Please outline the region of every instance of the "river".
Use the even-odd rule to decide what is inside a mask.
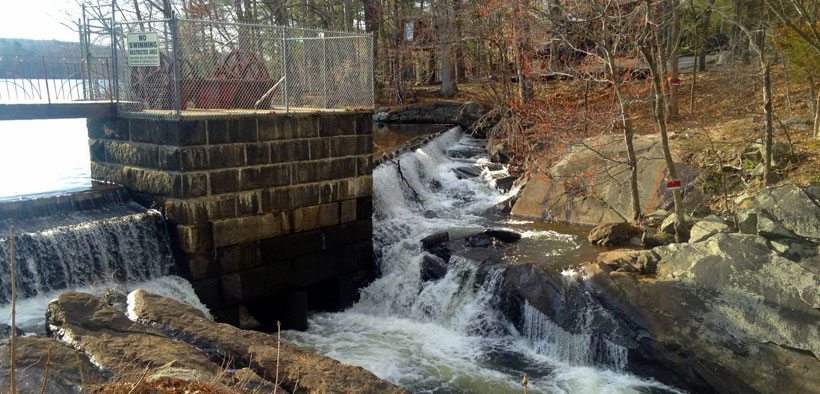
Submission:
[[[347,363],[363,367],[416,393],[523,393],[522,378],[526,373],[530,393],[591,393],[674,392],[671,388],[624,372],[626,350],[610,343],[602,354],[591,354],[590,335],[565,333],[534,308],[524,307],[525,327],[518,329],[504,318],[498,307],[497,292],[501,282],[500,269],[491,270],[483,279],[474,263],[462,258],[454,258],[445,277],[422,283],[419,274],[422,257],[419,240],[427,235],[452,228],[505,228],[520,232],[524,237],[505,251],[504,264],[530,263],[571,273],[572,264],[592,257],[601,250],[586,243],[584,229],[514,220],[486,212],[516,192],[502,193],[492,186],[494,179],[506,174],[506,170],[484,171],[480,177],[459,179],[452,169],[486,162],[485,158],[462,159],[448,156],[446,150],[477,149],[482,143],[452,128],[424,147],[374,169],[374,245],[382,275],[362,291],[360,300],[344,312],[312,314],[307,332],[284,331],[284,338]],[[68,223],[52,228],[41,223],[21,224],[29,242],[37,242],[29,251],[27,269],[31,270],[30,297],[19,300],[17,321],[25,331],[41,332],[46,303],[68,282],[72,288],[99,294],[112,287],[124,291],[143,287],[204,309],[186,280],[168,275],[172,262],[166,235],[156,213],[132,206],[118,206],[101,213],[79,213],[63,219]],[[0,122],[0,200],[28,198],[86,188],[91,185],[85,124],[82,120]],[[39,278],[38,258],[45,251],[65,268],[66,274]],[[402,141],[423,133],[421,127],[407,133],[380,129],[382,141]],[[119,242],[141,232],[157,244],[151,247]],[[104,272],[75,269],[71,265],[93,260]],[[145,265],[144,274],[123,278],[118,272]],[[0,304],[0,322],[8,322],[9,306]],[[118,256],[130,256],[127,262],[112,261]],[[113,217],[100,224],[100,214]],[[78,246],[61,251],[66,242]],[[20,261],[26,261],[24,244]]]
[[[502,194],[491,186],[492,178],[503,175],[486,170],[477,178],[458,179],[452,170],[472,163],[449,157],[445,150],[469,149],[482,144],[454,128],[417,151],[400,156],[399,160],[379,166],[374,171],[374,242],[382,277],[361,291],[361,299],[348,310],[338,313],[318,313],[309,318],[309,330],[304,332],[288,331],[283,334],[289,340],[347,363],[361,366],[414,392],[445,393],[523,393],[522,376],[527,373],[529,393],[600,393],[673,392],[671,388],[624,372],[626,350],[615,345],[608,347],[604,364],[593,365],[588,334],[572,335],[560,329],[534,308],[524,308],[526,325],[521,332],[504,319],[497,307],[496,293],[500,283],[500,270],[494,271],[489,279],[479,280],[477,267],[465,259],[454,259],[445,278],[422,283],[419,273],[424,253],[420,249],[420,239],[435,232],[453,228],[488,227],[515,229],[525,237],[505,255],[506,264],[539,263],[562,269],[594,252],[578,230],[506,219],[486,214],[487,210],[517,191]]]

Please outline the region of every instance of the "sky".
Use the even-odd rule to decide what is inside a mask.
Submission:
[[[77,33],[62,25],[70,19],[67,15],[67,10],[72,10],[72,14],[79,16],[79,12],[73,10],[77,8],[76,0],[0,0],[0,38],[54,39],[64,41],[78,41]]]

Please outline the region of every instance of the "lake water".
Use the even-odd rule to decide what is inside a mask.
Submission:
[[[91,184],[89,151],[85,119],[50,120],[0,121],[0,201],[33,197],[89,188]]]

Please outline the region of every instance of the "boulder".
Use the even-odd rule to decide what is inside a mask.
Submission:
[[[651,227],[644,227],[641,236],[641,243],[644,247],[651,248],[659,246],[667,245],[675,242],[674,236],[670,234]]]
[[[453,168],[452,171],[458,179],[466,179],[479,177],[481,174],[481,169],[471,166],[464,166],[462,167]]]
[[[30,336],[16,338],[16,380],[18,393],[40,393],[43,381],[48,364],[48,378],[45,388],[45,392],[50,394],[79,393],[83,391],[83,384],[101,383],[107,377],[91,362],[87,356],[68,345],[52,338]],[[5,340],[0,343],[0,392],[9,392],[10,370],[10,340]],[[49,351],[51,358],[49,362]]]
[[[773,220],[780,223],[787,231],[804,238],[820,241],[820,206],[815,198],[802,189],[794,185],[785,185],[766,189],[756,195],[741,202],[741,206],[755,208],[766,213]]]
[[[509,192],[513,188],[514,184],[518,177],[512,176],[505,176],[507,177],[500,178],[495,180],[495,186],[500,192],[505,193]]]
[[[327,393],[405,393],[402,389],[377,377],[363,368],[346,365],[332,359],[297,347],[285,341],[278,341],[275,336],[259,332],[243,330],[224,323],[216,323],[206,318],[201,311],[173,300],[141,290],[137,290],[129,294],[129,311],[140,320],[153,323],[179,340],[191,343],[211,354],[223,358],[230,358],[241,364],[253,365],[260,375],[270,377],[275,376],[278,369],[282,387],[292,392]]]
[[[669,249],[660,255],[658,279],[640,279],[635,275],[613,271],[603,264],[588,264],[583,267],[592,291],[604,307],[636,333],[637,346],[628,348],[628,371],[694,392],[746,393],[783,392],[817,392],[820,387],[820,363],[811,349],[818,327],[817,312],[790,295],[792,291],[808,290],[807,281],[798,277],[806,273],[794,269],[795,263],[781,274],[771,270],[784,268],[778,264],[769,268],[763,260],[775,259],[761,247],[750,253],[760,252],[765,257],[748,264],[706,254],[696,257],[691,251],[722,238],[733,238],[727,234],[717,234],[705,242],[694,244],[677,244],[655,249]],[[680,261],[682,267],[685,259],[695,257],[694,265],[685,271],[677,271],[687,279],[671,276],[663,267],[668,266],[670,257]],[[795,281],[796,286],[783,285],[780,278],[770,285],[764,284],[772,274]],[[759,282],[752,284],[744,278],[758,276]],[[768,303],[779,298],[783,303]],[[804,344],[796,339],[809,339]],[[738,285],[731,284],[738,279]]]
[[[505,243],[513,243],[519,241],[523,236],[519,233],[514,231],[501,229],[487,229],[484,233],[489,236]]]
[[[93,359],[95,363],[106,370],[116,373],[124,373],[133,369],[156,368],[173,362],[175,367],[197,371],[206,379],[213,378],[219,371],[219,366],[211,362],[206,355],[193,346],[170,338],[157,328],[129,320],[126,315],[92,295],[78,292],[65,292],[49,303],[46,314],[46,324],[49,335],[62,340],[80,349]]]
[[[671,234],[675,234],[675,226],[677,222],[677,216],[674,212],[669,214],[663,221],[660,226],[660,230],[666,233]],[[692,217],[688,215],[684,215],[684,219],[686,223],[685,228],[691,227],[694,221]]]
[[[512,212],[514,216],[590,225],[622,221],[633,216],[631,194],[627,186],[630,172],[627,163],[607,159],[626,157],[624,144],[618,135],[588,138],[584,143],[571,146],[561,160],[546,171],[533,171],[528,174],[528,182],[523,188]],[[638,162],[638,186],[642,212],[650,212],[671,206],[672,192],[666,189],[666,168],[660,138],[656,135],[635,136],[634,144]],[[697,174],[697,169],[681,164],[676,164],[679,176],[684,184],[690,184]]]
[[[443,278],[447,272],[446,262],[440,257],[433,255],[426,254],[422,259],[420,270],[420,277],[422,281],[434,281]]]
[[[622,246],[629,243],[631,239],[640,235],[642,233],[638,228],[627,222],[619,222],[617,223],[612,223],[602,224],[592,229],[588,235],[588,239],[591,243],[603,246]]]
[[[695,223],[690,230],[690,234],[689,243],[694,243],[703,241],[712,236],[718,233],[727,233],[731,232],[731,228],[725,221],[725,220],[716,216],[709,216]]]

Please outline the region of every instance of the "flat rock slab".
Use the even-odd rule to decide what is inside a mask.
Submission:
[[[211,362],[205,354],[189,344],[172,339],[156,328],[129,320],[126,315],[97,298],[89,294],[77,292],[65,292],[50,303],[46,313],[47,329],[50,335],[60,339],[82,350],[98,366],[114,373],[127,373],[146,368],[155,368],[170,364],[176,367],[197,371],[207,380],[219,373],[219,366]]]
[[[277,353],[277,337],[259,332],[243,330],[227,324],[213,322],[206,318],[201,311],[173,300],[138,289],[129,295],[129,312],[138,319],[158,324],[168,332],[173,333],[181,340],[189,341],[198,347],[216,349],[223,354],[248,363],[258,367],[260,374],[270,379],[276,375],[278,365],[280,385],[293,392],[307,391],[311,393],[404,393],[403,389],[379,378],[363,368],[346,365],[327,357],[302,349],[284,341],[279,342],[280,349]]]
[[[40,393],[47,365],[48,363],[48,379],[45,386],[45,392],[50,394],[79,393],[84,384],[91,384],[104,381],[105,377],[99,370],[86,356],[70,346],[53,338],[31,336],[16,338],[16,377],[18,393]],[[9,392],[10,370],[10,340],[5,340],[0,345],[0,392]],[[49,362],[49,351],[52,356]]]

